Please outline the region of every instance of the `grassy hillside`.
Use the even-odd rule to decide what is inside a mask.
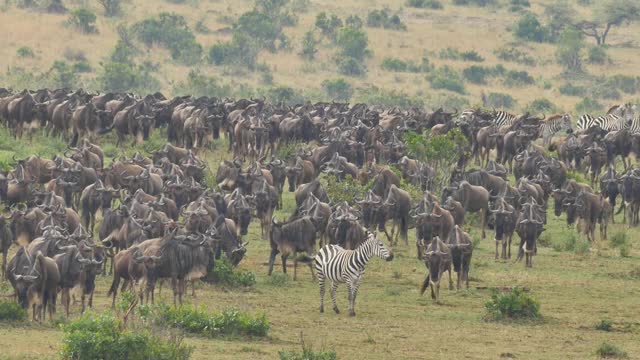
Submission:
[[[548,99],[561,110],[572,111],[582,98],[590,95],[566,96],[558,90],[567,83],[592,87],[617,74],[634,77],[640,75],[637,34],[640,24],[613,28],[608,38],[606,52],[609,60],[601,65],[584,63],[585,73],[567,78],[556,61],[556,43],[526,42],[515,37],[512,31],[515,23],[528,11],[533,12],[544,26],[548,21],[544,7],[556,1],[532,0],[529,7],[513,12],[509,0],[495,0],[487,7],[455,5],[452,0],[441,0],[442,10],[408,8],[404,0],[373,1],[355,0],[338,1],[290,0],[288,7],[296,16],[297,22],[292,26],[284,27],[284,33],[289,40],[290,49],[271,52],[263,50],[258,53],[258,70],[250,70],[241,66],[212,66],[206,59],[210,46],[231,39],[233,23],[244,13],[254,8],[254,1],[202,0],[176,1],[123,1],[121,15],[107,18],[98,1],[64,1],[70,10],[85,6],[97,15],[97,34],[84,34],[65,24],[70,14],[50,14],[40,10],[20,8],[10,1],[0,11],[0,29],[4,36],[4,46],[0,47],[0,54],[4,65],[1,80],[4,86],[38,86],[38,79],[29,79],[15,71],[16,66],[35,73],[47,72],[57,59],[72,64],[75,58],[85,57],[91,68],[90,72],[80,73],[77,84],[95,90],[103,90],[95,78],[100,75],[118,40],[117,25],[130,25],[163,12],[182,15],[204,51],[202,60],[194,59],[188,67],[173,60],[167,50],[159,46],[147,47],[137,41],[136,64],[151,62],[151,74],[159,80],[159,90],[167,94],[175,93],[179,83],[185,81],[189,72],[195,69],[201,74],[217,78],[219,83],[231,85],[225,91],[231,94],[257,94],[278,86],[288,86],[312,99],[329,98],[320,85],[327,79],[343,78],[357,91],[353,100],[366,100],[371,85],[389,91],[397,91],[420,100],[430,106],[445,104],[481,104],[480,95],[493,92],[507,94],[516,99],[515,110],[523,109],[536,99]],[[363,26],[368,37],[370,54],[364,61],[368,72],[362,77],[352,77],[339,74],[334,60],[337,50],[330,40],[324,39],[317,47],[317,57],[313,60],[303,60],[300,55],[304,33],[314,29],[315,17],[321,12],[337,15],[344,22],[349,15],[358,15],[366,24],[368,11],[386,8],[406,25],[406,32]],[[476,65],[491,68],[499,64],[509,71],[527,71],[533,82],[525,85],[507,86],[503,77],[488,78],[487,83],[479,85],[464,79],[464,95],[444,90],[435,90],[427,78],[445,64],[460,73],[469,66]],[[430,72],[413,73],[382,70],[382,62],[389,57],[419,64],[425,56],[431,67]],[[639,95],[618,90],[619,94],[610,95],[613,89],[609,88],[605,95],[591,95],[603,106],[638,99]],[[512,46],[531,58],[534,66],[499,59],[496,50]],[[478,63],[442,57],[442,50],[452,48],[460,52],[475,51],[485,60]],[[577,19],[590,19],[598,4],[581,5],[571,0],[572,11]],[[583,58],[595,41],[591,38],[584,38]],[[19,56],[17,50],[27,46],[35,56]],[[56,84],[56,79],[41,82]],[[322,38],[316,28],[315,37]]]

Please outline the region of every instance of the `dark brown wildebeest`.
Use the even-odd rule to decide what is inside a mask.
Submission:
[[[494,205],[490,210],[493,215],[493,224],[495,231],[495,240],[496,244],[495,251],[495,259],[499,259],[499,244],[502,248],[502,253],[501,258],[503,259],[512,258],[510,253],[512,237],[515,230],[518,216],[513,206],[510,205],[503,197],[499,197],[494,201]]]
[[[471,185],[466,181],[462,181],[452,195],[453,199],[461,203],[466,212],[470,212],[472,213],[480,211],[481,212],[482,232],[482,239],[486,238],[485,229],[488,212],[490,194],[484,187]]]
[[[386,217],[393,220],[393,224],[389,241],[393,244],[398,242],[398,236],[402,237],[407,245],[408,243],[409,212],[411,208],[411,197],[408,192],[399,188],[395,185],[391,185],[384,203],[383,202],[383,207]],[[395,233],[397,227],[398,232]],[[394,232],[395,234],[395,240],[394,237]]]
[[[33,309],[33,314],[32,319],[35,321],[44,321],[46,312],[48,309],[50,321],[55,311],[57,292],[60,281],[60,274],[56,262],[52,259],[43,255],[39,250],[29,261],[32,265],[29,270],[21,274],[13,273],[13,277],[15,282],[15,291],[22,307],[26,309],[31,305]],[[16,256],[29,256],[24,250],[16,254]]]
[[[10,224],[11,217],[5,218],[4,216],[0,216],[0,252],[2,252],[2,273],[3,279],[6,275],[7,258],[10,247],[14,240]]]
[[[296,256],[294,260],[294,281],[297,277],[297,264],[299,260],[307,263],[310,269],[312,278],[315,278],[312,266],[312,260],[315,255],[316,235],[316,230],[310,217],[306,216],[287,223],[279,223],[274,219],[269,233],[270,240],[271,252],[269,260],[269,266],[268,275],[271,276],[276,256],[279,252],[281,255],[283,271],[286,275],[286,261],[288,256],[292,253]],[[297,252],[305,252],[307,256],[297,258]]]
[[[81,312],[85,312],[85,296],[89,294],[89,307],[92,307],[93,294],[95,287],[95,278],[96,274],[104,260],[102,257],[96,259],[94,255],[94,250],[83,241],[76,245],[71,245],[63,247],[58,247],[65,252],[57,255],[53,258],[58,267],[60,275],[61,301],[65,308],[66,317],[69,317],[70,309],[70,290],[79,285],[81,288],[81,299],[82,307]]]
[[[606,231],[608,221],[609,211],[605,211],[605,204],[606,200],[600,195],[584,191],[581,191],[577,196],[575,200],[575,205],[578,217],[584,220],[584,232],[587,236],[587,239],[592,242],[595,241],[595,231],[596,223],[600,223],[600,235],[602,240],[607,240],[607,235]]]
[[[448,210],[451,214],[453,216],[455,225],[463,226],[465,218],[465,210],[461,203],[455,200],[449,195],[445,200],[444,204],[443,204],[442,208]]]
[[[451,291],[453,288],[453,284],[451,272],[452,262],[452,256],[450,248],[436,236],[431,241],[427,247],[424,254],[425,264],[428,270],[427,275],[422,284],[420,292],[422,296],[429,286],[431,290],[431,297],[435,302],[439,302],[439,295],[441,278],[446,270],[449,275],[449,287]]]
[[[304,160],[298,156],[293,166],[286,166],[285,169],[286,176],[289,184],[289,192],[294,192],[296,188],[303,184],[310,183],[316,176],[316,172],[312,161]]]
[[[309,183],[300,185],[294,193],[294,197],[296,202],[296,205],[299,206],[307,199],[310,194],[312,194],[318,199],[323,202],[327,203],[331,202],[327,194],[319,180],[316,179]]]
[[[525,267],[532,267],[532,259],[536,252],[537,247],[536,242],[541,233],[545,230],[543,227],[543,214],[539,206],[534,203],[536,202],[532,199],[530,203],[525,203],[519,216],[517,222],[516,231],[521,240],[520,242],[517,261],[519,261],[526,255]]]
[[[467,289],[469,288],[469,271],[473,249],[473,244],[469,235],[469,234],[463,231],[456,225],[449,235],[447,244],[451,251],[452,261],[454,270],[457,274],[457,283],[456,287],[459,291],[461,286],[461,281],[464,281]]]

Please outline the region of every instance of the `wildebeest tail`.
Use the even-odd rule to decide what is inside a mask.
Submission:
[[[428,273],[425,279],[422,284],[420,291],[420,294],[423,295],[427,288],[429,284],[430,277]]]
[[[97,133],[99,134],[97,135],[102,135],[107,133],[113,130],[115,123],[105,128],[99,129]]]
[[[403,240],[406,242],[408,241],[408,218],[403,216],[401,219],[400,228],[400,234]]]

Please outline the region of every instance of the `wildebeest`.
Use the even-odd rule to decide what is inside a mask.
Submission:
[[[316,234],[316,230],[312,221],[309,217],[303,217],[287,223],[278,223],[274,218],[270,231],[269,237],[271,250],[268,275],[272,274],[276,254],[281,253],[283,271],[286,275],[286,261],[288,256],[292,253],[305,252],[307,255],[301,258],[296,257],[294,261],[294,281],[297,276],[297,265],[298,261],[303,261],[309,264],[312,277],[314,277],[311,261],[315,254]]]
[[[422,284],[420,292],[422,295],[429,286],[431,290],[431,297],[435,302],[439,302],[440,281],[445,271],[449,273],[449,287],[452,291],[453,285],[451,272],[452,262],[452,256],[450,248],[445,243],[441,241],[439,237],[434,237],[426,248],[424,256],[425,262],[428,272],[426,277]]]
[[[469,235],[469,234],[463,231],[456,225],[449,235],[447,244],[451,251],[452,261],[454,270],[457,274],[457,283],[456,288],[460,290],[461,281],[464,281],[467,289],[469,288],[469,271],[473,249],[473,244]]]
[[[31,305],[33,309],[33,314],[32,319],[35,321],[41,321],[45,320],[45,314],[48,309],[50,320],[55,312],[57,296],[57,292],[60,280],[60,274],[56,262],[39,251],[32,257],[23,250],[16,253],[16,257],[21,256],[27,256],[31,265],[28,270],[20,274],[13,273],[13,277],[15,282],[15,290],[21,306],[26,309]]]

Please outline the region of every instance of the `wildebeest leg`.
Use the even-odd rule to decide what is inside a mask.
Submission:
[[[481,210],[482,214],[481,216],[482,226],[482,239],[484,240],[486,237],[485,230],[487,213],[487,209],[483,209]]]
[[[456,286],[456,290],[460,290],[460,286],[461,274],[463,270],[462,268],[457,272],[456,277],[457,277]],[[461,268],[463,265],[464,264],[461,264]]]
[[[427,274],[423,282],[420,290],[420,294],[423,295],[430,283],[429,279],[430,279],[429,273],[427,271]]]
[[[192,287],[192,297],[194,297],[195,299],[196,295],[195,289],[196,285],[195,287],[196,280],[190,280]]]
[[[469,269],[471,260],[470,258],[463,262],[463,272],[464,280],[466,285],[466,289],[469,289]]]
[[[64,304],[66,317],[68,318],[70,314],[70,289],[68,288],[64,288],[62,291],[62,300]]]
[[[86,297],[84,289],[81,289],[81,314],[83,314],[85,310],[85,303]]]
[[[269,264],[268,275],[270,276],[272,273],[276,255],[277,255],[278,251],[277,249],[272,249],[269,260]]]
[[[296,255],[298,254],[294,254],[294,273],[293,280],[296,281],[297,279],[297,273],[298,257]],[[283,263],[284,265],[284,261],[283,259]]]
[[[324,313],[324,306],[325,286],[325,279],[324,274],[320,273],[318,275],[318,280],[320,291],[320,313]]]
[[[338,283],[334,281],[332,281],[332,285],[330,290],[330,294],[333,306],[333,310],[337,313],[335,314],[339,314],[340,312],[337,305],[336,295],[336,291],[338,286]]]
[[[288,254],[282,254],[281,256],[283,271],[284,274],[286,274],[286,260],[288,256]],[[294,271],[295,273],[295,268]]]
[[[503,244],[503,242],[504,241],[495,239],[495,260],[498,260],[499,258],[499,244]],[[504,254],[504,251],[503,252]]]
[[[173,292],[173,299],[174,307],[177,306],[177,300],[178,290],[178,286],[179,286],[177,277],[173,276],[171,279],[171,284]]]
[[[449,285],[449,290],[453,290],[452,272],[452,266],[450,265],[447,271],[448,271]]]

